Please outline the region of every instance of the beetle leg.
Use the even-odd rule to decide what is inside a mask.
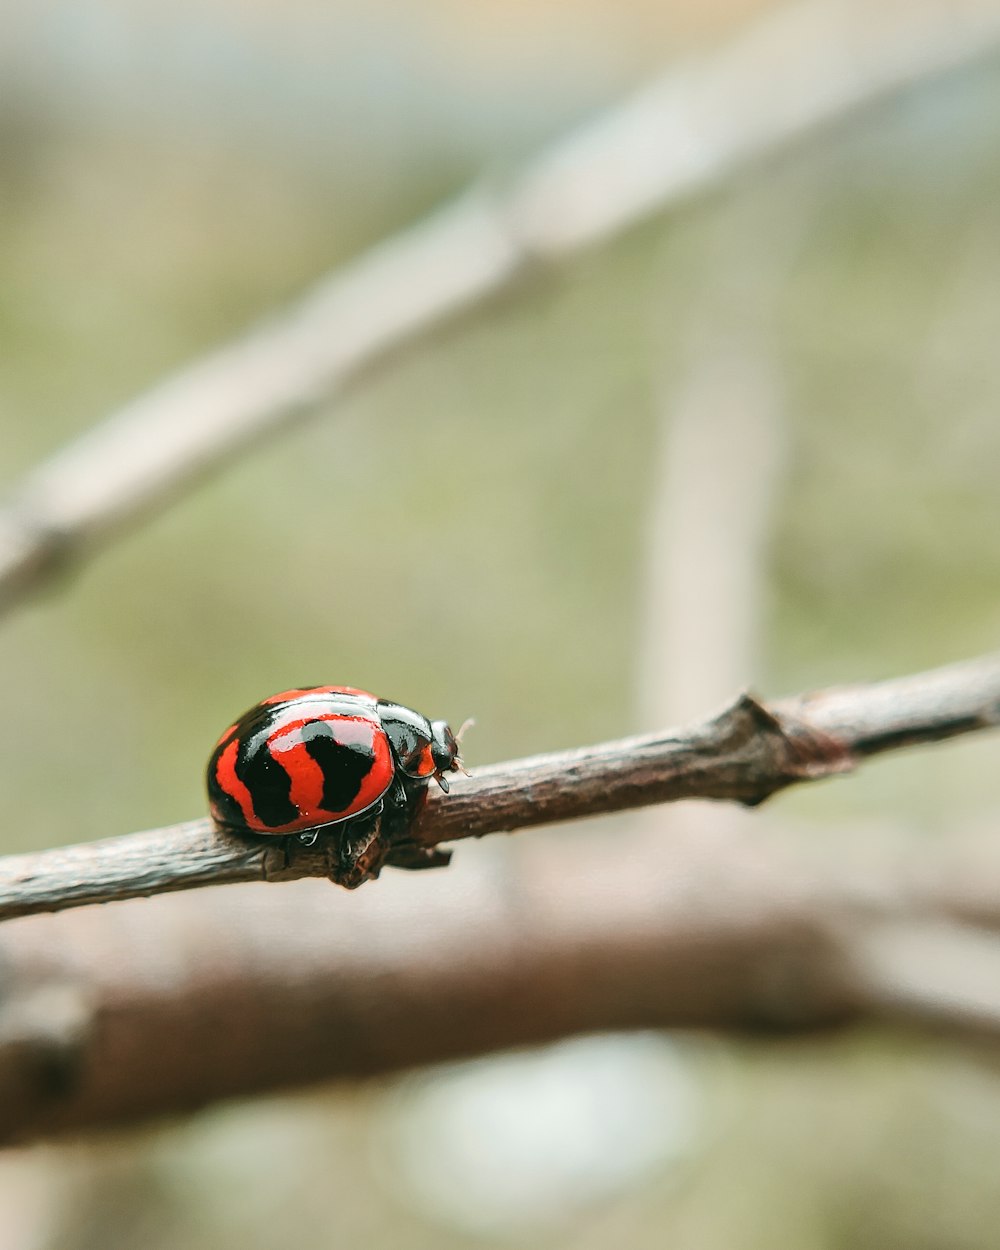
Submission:
[[[353,889],[367,881],[378,877],[388,844],[382,836],[384,801],[380,801],[372,810],[345,825],[341,833],[337,869],[331,873],[332,878],[347,888]]]

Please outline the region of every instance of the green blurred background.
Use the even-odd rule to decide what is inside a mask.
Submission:
[[[899,674],[992,648],[999,629],[1000,60],[986,61],[879,106],[844,128],[652,223],[406,352],[336,405],[236,462],[1,625],[3,851],[27,850],[168,823],[201,813],[205,751],[233,714],[271,690],[314,681],[359,684],[453,721],[476,715],[468,759],[481,762],[615,736],[640,723],[647,537],[659,483],[653,456],[694,368],[761,353],[780,390],[779,455],[761,594],[759,655],[740,681],[768,693]],[[639,2],[276,4],[221,0],[185,5],[16,0],[0,18],[0,471],[7,483],[156,378],[283,303],[319,273],[406,224],[472,179],[492,177],[685,51],[709,46],[751,15],[752,5]],[[995,1247],[1000,1209],[1000,1087],[992,1061],[942,1044],[856,1034],[806,1043],[638,1042],[636,1048],[535,1058],[531,1070],[492,1066],[207,1111],[179,1126],[0,1155],[0,1250],[282,1246],[553,1247]],[[783,797],[780,814],[820,847],[881,839],[928,843],[996,817],[996,742],[984,738],[878,763],[846,783]],[[450,1205],[413,1163],[422,1142],[461,1157],[449,1116],[465,1091],[533,1086],[536,1104],[563,1120],[605,1070],[611,1099],[627,1105],[631,1079],[661,1085],[655,1127],[641,1111],[614,1131],[648,1141],[604,1186],[600,1114],[576,1184],[551,1177],[516,1136],[462,1183],[481,1203]],[[528,1157],[534,1190],[516,1187]],[[735,473],[720,444],[716,472]]]

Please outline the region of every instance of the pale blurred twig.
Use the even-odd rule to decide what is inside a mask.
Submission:
[[[764,219],[759,204],[722,213],[711,239],[713,265],[690,304],[683,327],[653,325],[656,339],[681,338],[681,381],[658,386],[661,427],[658,452],[653,458],[652,498],[646,528],[638,676],[638,706],[643,727],[678,722],[725,698],[729,691],[751,683],[760,672],[761,619],[770,543],[770,518],[784,458],[783,381],[775,354],[774,307],[802,242],[809,214],[801,198],[776,212],[769,198]],[[670,342],[655,343],[658,359],[669,354]]]
[[[804,0],[766,19],[719,50],[675,68],[636,96],[548,150],[498,191],[480,188],[333,274],[268,322],[168,378],[42,465],[14,487],[0,516],[0,606],[10,606],[20,595],[266,433],[337,395],[358,374],[410,340],[513,286],[522,275],[561,262],[758,161],[890,94],[990,51],[1000,36],[1000,9],[990,0],[923,0],[875,6],[856,0]]]

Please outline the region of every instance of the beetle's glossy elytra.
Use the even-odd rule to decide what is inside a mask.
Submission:
[[[381,842],[384,854],[366,860],[366,876],[375,875],[390,846],[405,837],[406,827],[426,786],[433,779],[447,791],[446,773],[462,769],[458,742],[445,721],[432,722],[418,712],[353,687],[317,686],[282,691],[257,703],[224,731],[212,753],[206,775],[210,808],[215,823],[225,830],[262,835],[298,835],[308,843],[328,827],[343,826],[344,855],[352,861],[344,870],[353,885],[361,843],[367,853],[374,841]]]

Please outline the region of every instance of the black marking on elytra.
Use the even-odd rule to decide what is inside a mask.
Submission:
[[[271,829],[293,822],[299,815],[297,807],[290,801],[291,778],[261,741],[259,734],[241,736],[235,764],[235,773],[249,790],[257,818]]]
[[[222,787],[217,778],[217,767],[223,746],[213,754],[209,771],[208,784],[210,803],[219,823],[231,827],[239,828],[246,825],[246,819],[238,801]]]
[[[368,745],[339,742],[336,737],[336,722],[316,721],[303,726],[302,733],[307,752],[322,770],[324,781],[321,807],[332,813],[346,810],[358,796],[365,778],[371,770],[375,760],[374,749]]]

